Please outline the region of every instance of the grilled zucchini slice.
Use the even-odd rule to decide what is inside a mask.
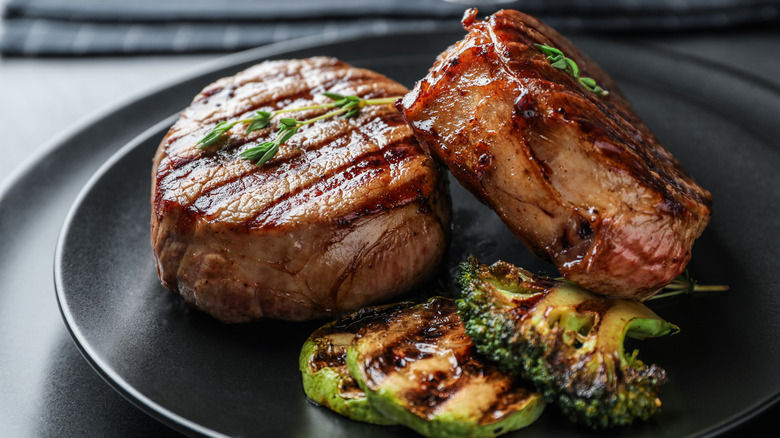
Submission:
[[[372,321],[359,331],[347,353],[347,364],[350,374],[366,394],[372,406],[383,415],[411,428],[428,437],[492,437],[528,426],[539,417],[544,407],[543,397],[524,382],[502,372],[495,366],[477,356],[474,343],[466,333],[454,301],[446,298],[436,297],[416,306],[397,309],[385,318]]]
[[[302,376],[304,390],[308,398],[315,403],[328,408],[342,415],[354,420],[382,425],[390,425],[396,423],[372,408],[364,393],[348,373],[346,362],[347,349],[360,329],[374,320],[381,319],[401,307],[407,307],[412,304],[400,304],[363,308],[325,325],[314,332],[303,345],[299,358],[299,366]]]

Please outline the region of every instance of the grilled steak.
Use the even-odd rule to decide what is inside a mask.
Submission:
[[[334,316],[365,304],[381,301],[405,292],[431,272],[444,253],[448,227],[449,201],[445,183],[433,162],[420,148],[408,127],[392,105],[368,106],[352,119],[332,118],[303,126],[270,161],[259,167],[239,157],[240,152],[276,136],[273,126],[248,133],[236,126],[221,142],[201,151],[195,144],[219,122],[248,118],[257,110],[269,111],[329,102],[321,93],[328,92],[371,98],[401,95],[409,90],[376,72],[355,68],[332,58],[319,57],[302,60],[265,62],[207,86],[181,114],[160,145],[153,166],[151,237],[158,273],[163,285],[182,295],[187,302],[226,322],[241,322],[259,318],[299,320]],[[327,110],[310,110],[293,114],[301,120],[321,114]]]
[[[711,195],[692,180],[634,112],[609,76],[559,34],[531,16],[507,9],[478,22],[472,9],[464,16],[465,38],[441,54],[429,72],[397,106],[425,149],[448,166],[454,176],[481,200],[495,210],[514,233],[539,256],[556,263],[562,275],[595,292],[614,297],[645,299],[682,272],[690,258],[692,245],[710,220]],[[552,66],[549,58],[536,47],[537,43],[557,48],[578,65],[581,77],[590,77],[610,93],[604,97],[589,90],[570,73]]]

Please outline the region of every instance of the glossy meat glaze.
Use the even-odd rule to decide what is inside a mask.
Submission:
[[[708,224],[711,211],[711,195],[692,180],[637,116],[612,79],[565,38],[536,19],[516,11],[503,10],[481,21],[476,19],[476,10],[469,10],[462,21],[469,34],[441,54],[429,72],[404,99],[396,104],[426,150],[449,167],[454,176],[482,201],[494,209],[514,233],[538,255],[556,264],[563,276],[595,292],[616,297],[645,300],[683,271],[691,256],[692,244]],[[610,94],[602,97],[586,89],[571,74],[556,68],[534,44],[554,46],[577,63],[582,77],[591,77]]]
[[[269,162],[259,167],[239,157],[240,152],[276,136],[275,122],[267,128],[247,134],[243,126],[237,125],[221,141],[202,151],[195,144],[220,121],[249,118],[258,110],[268,111],[331,102],[320,93],[329,92],[373,98],[403,95],[408,89],[378,73],[350,66],[332,58],[319,57],[300,60],[268,61],[210,85],[197,95],[162,141],[153,162],[151,239],[161,284],[182,295],[187,302],[226,322],[241,322],[261,318],[300,320],[335,316],[359,306],[388,299],[406,291],[426,277],[442,259],[449,227],[449,197],[445,182],[432,159],[423,153],[410,130],[392,105],[368,106],[352,119],[332,118],[303,126]],[[310,110],[290,114],[301,120],[321,114],[327,110]]]

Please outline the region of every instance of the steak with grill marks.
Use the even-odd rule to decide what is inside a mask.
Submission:
[[[555,263],[563,276],[599,294],[644,300],[681,273],[690,259],[692,246],[710,220],[712,196],[693,181],[633,111],[611,78],[562,36],[533,17],[505,9],[481,21],[475,18],[476,10],[468,10],[462,21],[469,34],[440,55],[428,74],[397,105],[423,147],[448,166],[457,180],[498,213],[511,230],[536,254]],[[578,65],[581,77],[591,77],[610,94],[602,97],[586,88],[569,72],[556,68],[536,44],[558,48]]]
[[[241,152],[276,135],[272,127],[248,133],[238,124],[217,144],[200,151],[195,144],[220,121],[249,118],[258,110],[270,111],[330,102],[320,93],[327,92],[371,98],[403,95],[408,89],[378,73],[353,67],[332,58],[318,57],[300,60],[268,61],[207,86],[181,114],[158,148],[153,167],[151,238],[158,273],[163,285],[180,294],[190,304],[225,322],[241,322],[261,318],[296,320],[332,317],[365,304],[382,301],[408,290],[431,273],[443,257],[449,226],[449,194],[435,162],[423,153],[405,122],[391,105],[368,106],[352,119],[332,118],[303,126],[266,165],[257,166],[239,157]],[[322,114],[325,110],[308,110],[292,114],[300,120]]]

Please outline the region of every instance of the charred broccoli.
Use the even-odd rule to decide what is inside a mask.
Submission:
[[[659,389],[666,379],[666,371],[655,365],[647,365],[637,358],[637,350],[627,355],[624,350],[625,336],[637,339],[661,336],[677,332],[678,327],[665,321],[641,303],[617,300],[597,296],[569,282],[536,276],[505,262],[498,262],[490,266],[482,265],[473,257],[461,265],[459,280],[463,295],[458,301],[458,311],[465,322],[467,333],[473,338],[479,352],[496,362],[504,370],[532,381],[548,402],[556,405],[572,420],[597,428],[631,424],[637,418],[646,420],[660,409]]]

